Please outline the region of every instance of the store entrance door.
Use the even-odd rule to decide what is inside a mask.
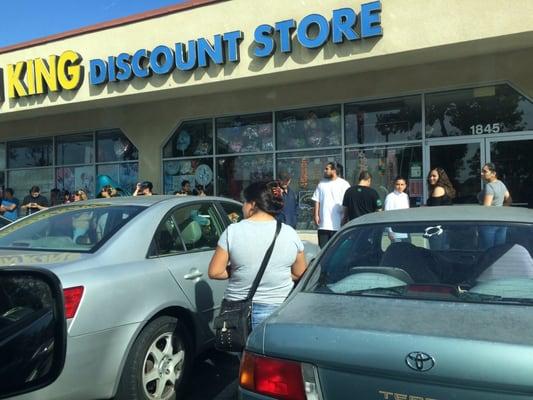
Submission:
[[[492,162],[496,164],[499,177],[506,185],[510,192],[513,199],[513,205],[524,206],[533,198],[533,134],[526,135],[521,134],[516,136],[506,135],[506,137],[473,137],[457,139],[432,141],[428,144],[429,150],[425,170],[429,172],[430,168],[440,167],[444,168],[457,192],[454,203],[459,204],[478,203],[477,196],[482,187],[480,172],[482,165],[487,162]]]

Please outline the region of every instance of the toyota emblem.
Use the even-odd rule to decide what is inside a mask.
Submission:
[[[435,361],[433,357],[423,352],[411,352],[406,356],[405,361],[408,367],[416,371],[420,372],[424,372],[432,369],[435,364]]]

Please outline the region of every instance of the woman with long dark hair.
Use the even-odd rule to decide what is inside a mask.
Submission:
[[[437,167],[429,172],[427,179],[429,191],[429,196],[426,204],[429,206],[452,205],[452,200],[456,197],[456,192],[448,176],[443,168]]]
[[[210,279],[229,280],[224,296],[224,300],[237,301],[245,299],[257,274],[266,252],[274,237],[277,225],[275,217],[283,208],[283,200],[280,185],[276,182],[259,182],[250,184],[244,191],[243,220],[228,227],[221,236],[209,266],[209,275]],[[275,243],[273,251],[257,290],[252,300],[252,329],[272,313],[285,299],[293,287],[293,282],[299,279],[306,267],[303,245],[293,227],[283,224]]]

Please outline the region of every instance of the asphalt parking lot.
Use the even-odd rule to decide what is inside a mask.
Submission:
[[[184,400],[227,400],[236,398],[237,380],[239,368],[239,361],[236,356],[225,353],[218,352],[214,350],[208,352],[204,358],[198,360],[193,367],[192,373],[190,379],[190,384],[186,387]]]

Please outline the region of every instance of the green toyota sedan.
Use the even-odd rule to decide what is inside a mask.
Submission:
[[[239,393],[242,399],[375,400],[533,400],[533,210],[506,207],[448,206],[382,212],[366,215],[351,222],[342,228],[314,260],[299,285],[280,308],[251,334],[241,364]]]

